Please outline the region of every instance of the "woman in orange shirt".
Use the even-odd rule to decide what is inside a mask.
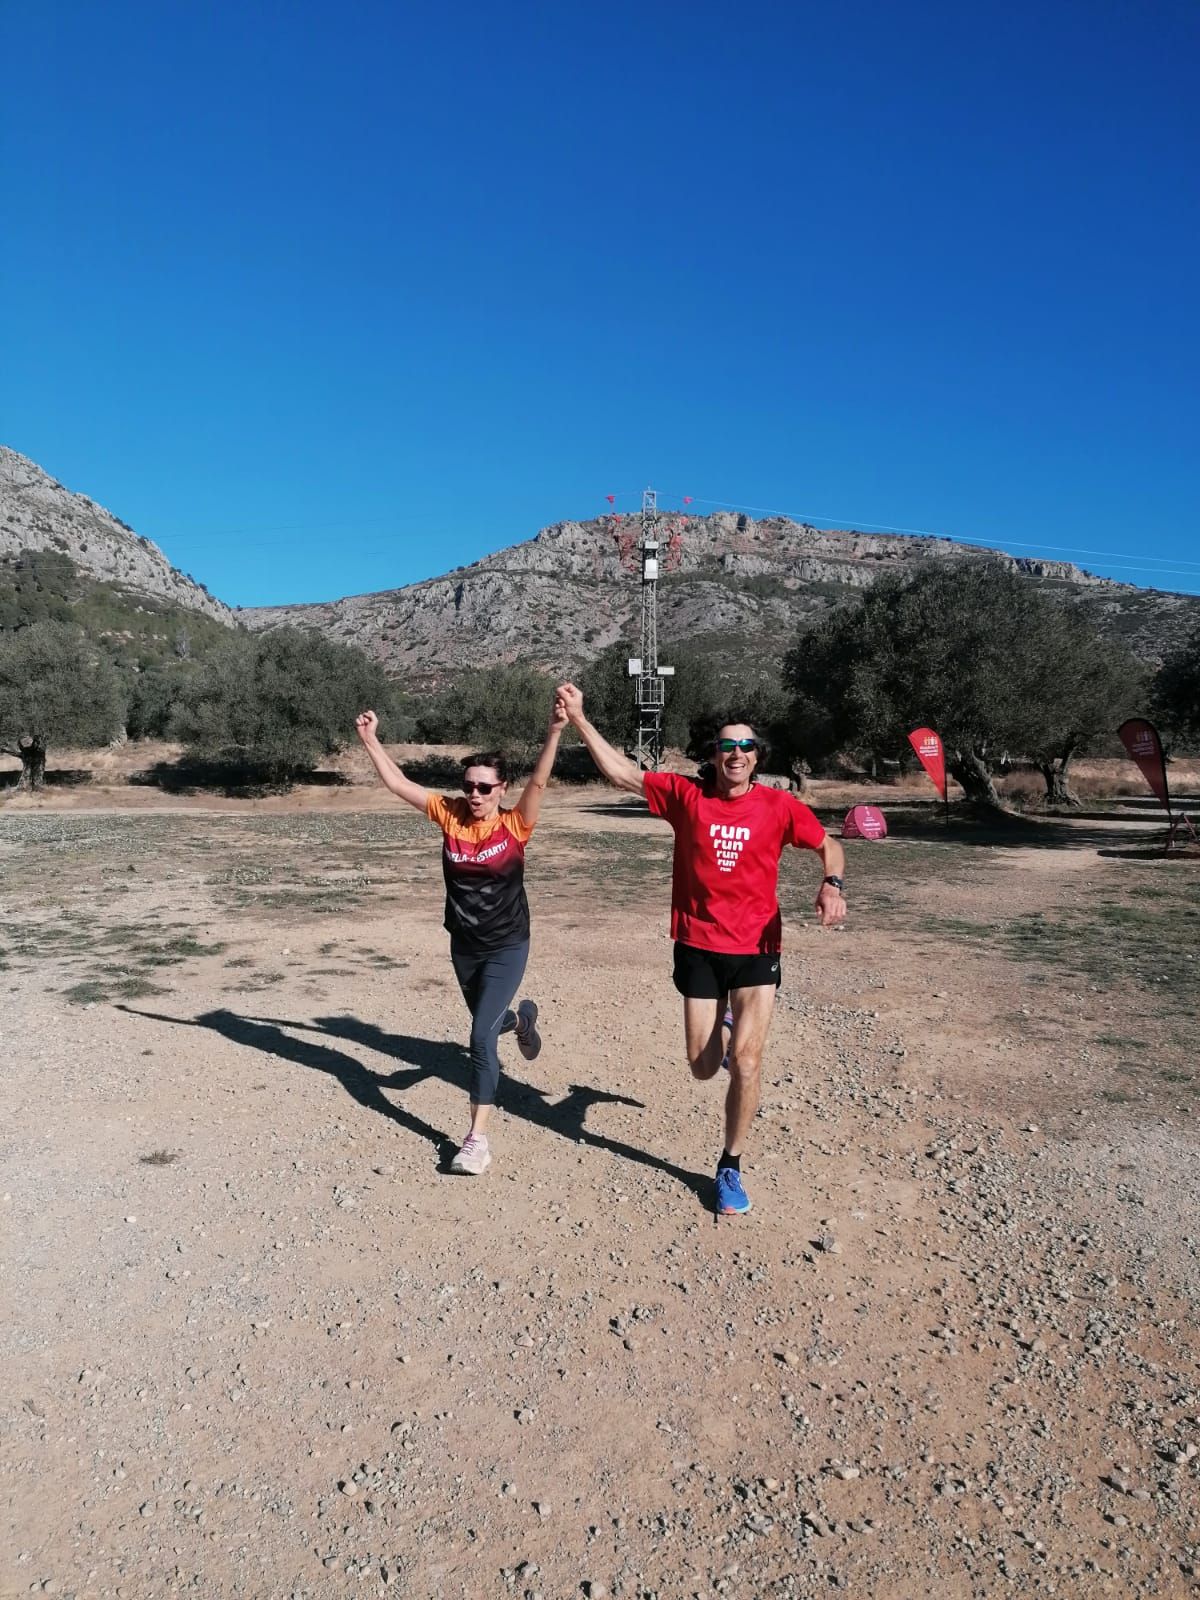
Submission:
[[[359,736],[385,787],[441,827],[446,900],[444,924],[451,936],[451,960],[472,1018],[471,1037],[470,1128],[451,1164],[452,1172],[479,1176],[492,1162],[486,1131],[499,1080],[499,1034],[513,1030],[523,1057],[533,1060],[541,1049],[537,1005],[527,998],[511,1009],[527,963],[530,936],[528,903],[523,884],[524,848],[533,831],[567,716],[556,701],[539,756],[514,809],[501,810],[509,774],[504,757],[495,751],[471,755],[463,763],[462,795],[449,798],[433,794],[407,777],[379,743],[377,714],[366,710],[355,721]]]

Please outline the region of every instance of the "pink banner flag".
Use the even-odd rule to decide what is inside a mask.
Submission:
[[[1118,730],[1118,735],[1129,754],[1139,767],[1150,786],[1170,815],[1170,804],[1165,762],[1159,735],[1154,725],[1142,718],[1132,718],[1125,721]]]
[[[886,821],[883,814],[877,807],[859,804],[848,810],[843,823],[842,838],[862,838],[872,840],[886,837],[887,833]]]
[[[947,800],[947,788],[944,749],[939,735],[931,728],[924,727],[913,730],[908,736],[909,741],[923,767],[943,800]]]

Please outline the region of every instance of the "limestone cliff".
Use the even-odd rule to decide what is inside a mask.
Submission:
[[[68,490],[25,456],[0,445],[0,556],[14,555],[23,549],[56,551],[69,557],[82,572],[103,582],[116,583],[130,591],[174,603],[232,625],[233,613],[196,581],[175,569],[159,548],[88,497]]]

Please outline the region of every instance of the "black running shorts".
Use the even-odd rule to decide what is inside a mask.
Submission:
[[[728,954],[709,951],[677,942],[674,946],[674,962],[673,981],[678,992],[688,998],[720,999],[735,989],[765,986],[779,987],[781,982],[781,959],[779,954]]]

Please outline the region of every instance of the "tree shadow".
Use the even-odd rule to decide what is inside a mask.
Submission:
[[[1109,848],[1138,839],[1150,842],[1154,836],[1152,828],[1131,832],[1130,824],[1151,823],[1152,815],[1138,811],[1123,817],[1115,812],[1091,813],[1072,811],[1029,816],[974,807],[966,802],[955,802],[948,819],[940,805],[907,802],[902,806],[881,805],[888,823],[888,840],[961,845],[986,849],[1039,848],[1058,850],[1086,850],[1107,853]],[[626,801],[596,803],[579,808],[590,815],[641,821],[651,814],[645,802],[633,797]],[[807,802],[830,835],[839,838],[847,806]],[[855,847],[862,843],[887,846],[887,841],[855,841]]]
[[[44,787],[54,788],[61,787],[70,788],[86,786],[94,782],[95,774],[89,769],[47,768],[44,775]],[[0,771],[0,788],[10,788],[15,790],[22,775],[19,768]]]
[[[211,760],[185,756],[173,760],[161,760],[128,776],[130,786],[154,787],[173,795],[192,795],[199,792],[214,792],[230,798],[257,798],[292,792],[295,788],[313,787],[330,788],[347,787],[351,781],[343,774],[332,770],[301,768],[282,776],[249,762]]]
[[[330,1075],[361,1105],[384,1116],[435,1145],[441,1172],[447,1172],[458,1143],[383,1095],[383,1089],[406,1091],[432,1076],[468,1093],[470,1060],[463,1046],[402,1034],[393,1034],[350,1015],[319,1017],[310,1022],[283,1019],[247,1017],[221,1008],[190,1019],[174,1017],[122,1004],[115,1008],[143,1018],[179,1026],[208,1028],[235,1044]],[[500,1080],[502,1109],[536,1127],[672,1177],[710,1210],[715,1203],[715,1181],[711,1176],[685,1169],[639,1148],[587,1129],[586,1118],[590,1107],[612,1103],[641,1109],[643,1103],[631,1097],[574,1083],[563,1100],[551,1103],[546,1091],[505,1076]],[[381,1076],[350,1055],[319,1042],[293,1038],[285,1029],[346,1041],[406,1063],[408,1068]]]
[[[420,756],[411,756],[404,761],[404,772],[413,781],[431,788],[458,788],[464,770],[461,759],[442,753],[433,752]]]
[[[1200,850],[1195,846],[1176,846],[1169,850],[1161,845],[1146,848],[1108,849],[1101,849],[1096,853],[1101,857],[1142,862],[1146,863],[1167,860],[1194,865],[1200,865]]]
[[[1152,821],[1139,815],[1123,819],[1110,813],[1103,818],[1110,826],[1079,825],[1080,813],[1034,817],[1003,813],[980,815],[975,818],[953,811],[948,822],[942,815],[921,814],[897,809],[885,811],[888,827],[888,840],[873,843],[886,849],[889,841],[944,843],[988,849],[1034,849],[1105,851],[1139,844],[1142,851],[1156,846],[1156,829],[1136,825]],[[833,823],[825,823],[832,833],[838,831]],[[1160,833],[1165,838],[1165,819]]]

